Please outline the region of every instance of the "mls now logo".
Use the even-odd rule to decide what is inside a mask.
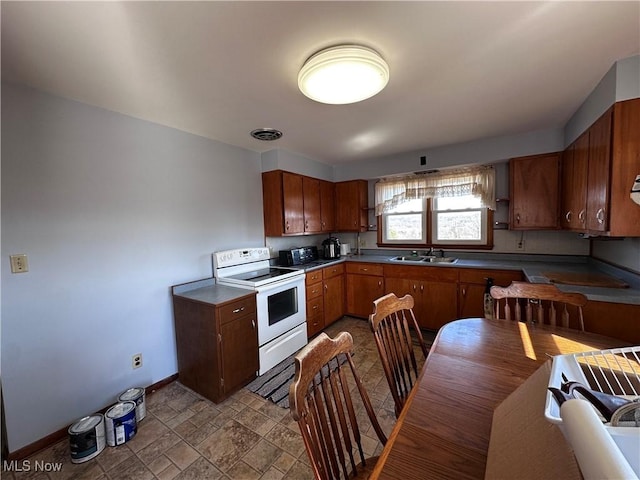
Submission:
[[[59,462],[52,462],[23,460],[23,461],[5,461],[3,463],[3,471],[24,472],[29,472],[33,471],[38,472],[57,472],[62,470],[63,463]]]

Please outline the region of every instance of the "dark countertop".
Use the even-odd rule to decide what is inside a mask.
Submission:
[[[640,305],[640,276],[587,257],[540,255],[475,254],[447,252],[447,256],[459,257],[455,263],[404,263],[391,260],[400,255],[407,255],[406,252],[393,254],[385,252],[378,254],[351,255],[334,260],[324,260],[322,264],[306,268],[301,266],[306,272],[311,271],[341,262],[363,262],[384,264],[420,266],[426,268],[473,268],[507,270],[517,270],[522,271],[527,281],[534,283],[551,283],[543,272],[582,273],[598,273],[607,275],[623,281],[629,284],[629,288],[615,288],[593,287],[563,284],[556,284],[561,291],[582,293],[590,300],[603,302],[622,303]]]

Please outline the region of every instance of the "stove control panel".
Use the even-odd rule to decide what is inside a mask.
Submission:
[[[258,248],[254,248],[238,249],[214,252],[213,257],[214,268],[220,268],[245,264],[270,259],[269,249],[265,247]]]

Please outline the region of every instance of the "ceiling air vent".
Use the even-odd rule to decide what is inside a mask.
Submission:
[[[282,137],[283,133],[277,129],[269,128],[259,128],[261,129],[256,129],[250,132],[250,135],[255,138],[262,141],[271,141],[276,140]]]

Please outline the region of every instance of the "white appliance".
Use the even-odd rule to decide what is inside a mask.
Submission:
[[[213,272],[218,284],[256,291],[259,353],[260,368],[259,375],[263,374],[271,368],[307,344],[305,278],[304,270],[270,266],[268,248],[248,248],[213,252]]]

